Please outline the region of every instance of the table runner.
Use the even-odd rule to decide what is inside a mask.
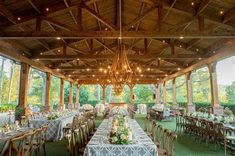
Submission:
[[[129,125],[132,130],[133,134],[133,143],[128,145],[120,145],[110,144],[108,140],[110,138],[108,137],[111,127],[111,125],[112,119],[105,119],[101,124],[94,135],[89,142],[86,147],[84,154],[84,156],[157,156],[157,148],[156,146],[143,130],[136,121],[137,120],[129,119],[128,120]]]
[[[67,125],[65,124],[72,123],[73,119],[73,117],[78,113],[70,113],[72,114],[68,114],[65,116],[60,117],[54,120],[36,119],[30,120],[30,127],[36,128],[40,128],[42,126],[46,124],[50,124],[48,125],[47,136],[47,141],[57,141],[62,139],[63,135],[63,127]]]

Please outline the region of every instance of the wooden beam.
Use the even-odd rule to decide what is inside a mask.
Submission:
[[[198,25],[199,31],[204,31],[204,24],[205,26],[204,21],[204,16],[198,16]]]
[[[182,70],[180,70],[180,71],[166,77],[162,80],[162,82],[165,81],[169,80],[176,77],[180,76],[186,73],[197,69],[211,63],[224,59],[228,57],[230,57],[234,55],[235,55],[235,48],[234,48],[232,49],[231,49],[224,51],[219,52],[216,54],[206,59],[204,59],[195,64],[194,64],[191,66]]]
[[[235,15],[235,6],[233,7],[224,13],[223,17],[222,18],[222,23],[226,23],[233,19]]]
[[[75,24],[78,24],[76,19],[72,11],[70,10],[69,9],[69,13],[73,20]],[[64,2],[67,8],[69,8],[70,7],[68,1],[66,0],[64,0]]]
[[[116,53],[115,52],[112,48],[113,47],[109,47],[109,45],[107,45],[99,39],[95,39],[96,41],[107,49],[112,53]]]
[[[30,0],[27,0],[28,2],[34,9],[38,14],[42,14],[41,10],[37,8],[39,7],[38,6],[36,6],[40,4],[40,0],[32,0],[34,1]]]
[[[163,17],[162,19],[163,6],[161,3],[158,7],[158,29],[159,33],[162,29],[161,26],[162,28],[162,21]]]
[[[78,31],[82,31],[83,30],[82,25],[82,4],[80,4],[82,3],[78,4],[77,9],[77,19],[76,17]]]
[[[41,55],[34,57],[32,57],[32,59],[49,60],[67,60],[84,59],[113,59],[115,55],[113,54],[107,54],[105,55]],[[194,54],[186,54],[170,55],[166,55],[152,54],[150,51],[148,55],[127,55],[129,59],[159,59],[157,58],[166,59],[194,59],[203,58],[206,56]]]
[[[35,61],[26,57],[21,54],[18,54],[18,53],[15,48],[16,47],[14,47],[10,44],[4,41],[5,40],[0,40],[0,54],[5,57],[21,62],[28,64],[42,71],[51,73],[56,76],[63,78],[67,78],[68,77],[56,71],[54,71],[49,68],[44,66],[44,65],[37,61]],[[68,79],[70,82],[71,80],[72,82],[72,79]]]
[[[31,31],[0,31],[0,39],[48,39],[52,38],[55,39],[58,37],[60,37],[64,39],[75,39],[94,38],[98,38],[115,39],[119,37],[119,31],[88,31],[84,32],[70,31],[43,31],[39,32]],[[231,31],[232,32],[209,32],[211,33],[205,32],[168,32],[148,31],[123,31],[122,33],[122,37],[123,39],[136,38],[178,38],[182,37],[187,38],[235,38],[235,32]]]
[[[61,29],[69,31],[74,30],[79,30],[75,28],[60,22],[48,17],[42,17],[42,19],[55,26]]]
[[[201,0],[199,4],[196,9],[196,15],[200,15],[206,8],[212,0]]]
[[[101,15],[94,10],[89,7],[85,4],[83,4],[83,8],[91,15],[101,22],[105,25],[112,30],[117,30],[117,27],[109,21],[101,16]]]
[[[9,10],[6,8],[7,7],[1,4],[0,5],[0,14],[3,16],[7,19],[14,24],[17,24],[18,23],[17,19],[13,13]]]
[[[62,67],[54,68],[52,69],[57,70],[57,69],[64,70],[73,70],[71,71],[76,70],[76,71],[79,70],[87,70],[89,68],[89,70],[99,70],[99,68],[95,67],[97,68],[91,68],[86,66],[60,66]],[[177,67],[171,66],[157,66],[159,67],[153,66],[148,67],[151,69],[149,70],[168,70],[177,69]],[[147,68],[146,66],[145,68]]]
[[[132,21],[130,23],[123,27],[123,30],[127,30],[137,23],[144,19],[146,16],[154,10],[156,9],[156,6],[150,8],[149,9],[140,16],[139,16]]]

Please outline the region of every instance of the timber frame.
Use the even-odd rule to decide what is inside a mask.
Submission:
[[[138,67],[142,68],[143,73],[136,73],[133,79],[133,83],[148,83],[153,84],[164,82],[208,64],[235,54],[235,2],[228,0],[194,0],[193,6],[190,0],[121,0],[122,4],[122,21],[119,20],[119,0],[50,0],[46,1],[32,0],[25,0],[17,1],[9,0],[0,3],[0,51],[1,55],[16,60],[75,83],[82,84],[107,84],[106,78],[107,76],[99,71],[100,68],[105,68],[112,63],[117,46],[117,40],[119,37],[119,27],[120,21],[122,26],[122,35],[123,43],[126,47],[131,67],[134,71]]]

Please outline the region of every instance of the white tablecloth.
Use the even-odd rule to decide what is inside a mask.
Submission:
[[[157,147],[138,124],[136,121],[137,120],[129,119],[129,121],[128,121],[133,133],[133,144],[123,145],[110,144],[108,140],[109,140],[108,134],[109,134],[112,120],[108,119],[105,119],[101,124],[97,130],[95,134],[91,139],[87,145],[84,154],[84,156],[157,156]]]

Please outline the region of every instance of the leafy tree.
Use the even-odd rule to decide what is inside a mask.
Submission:
[[[235,82],[233,82],[232,85],[226,87],[226,89],[225,89],[228,102],[228,103],[235,104]]]

